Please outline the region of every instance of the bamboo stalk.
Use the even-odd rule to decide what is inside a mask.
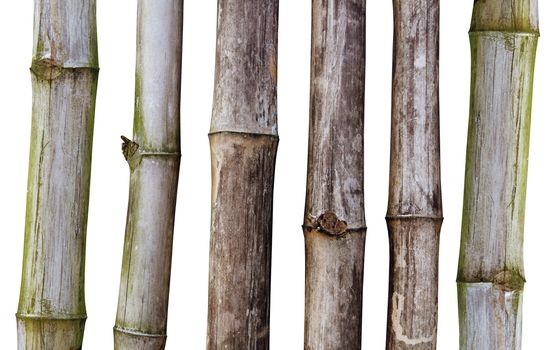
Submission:
[[[363,179],[364,82],[365,78],[365,0],[357,1],[336,0],[325,2],[314,0],[312,12],[312,43],[309,147],[306,202],[303,228],[304,232],[306,253],[305,322],[305,349],[357,349],[361,348],[362,297],[365,238],[365,225]]]
[[[251,1],[247,0],[218,0],[216,64],[213,112],[209,137],[211,149],[212,173],[212,202],[207,349],[269,349],[270,282],[273,193],[275,159],[278,143],[276,97],[276,82],[278,11],[278,0]]]
[[[133,141],[124,137],[123,152],[130,168],[130,189],[119,298],[114,335],[115,349],[161,349],[165,348],[173,233],[180,160],[180,100],[183,0],[165,0],[157,1],[139,0],[138,5],[136,68],[136,98]]]
[[[523,235],[532,90],[535,58],[538,34],[537,0],[479,0],[474,2],[474,8],[470,36],[472,60],[471,98],[460,257],[458,273],[458,286],[460,325],[460,349],[521,349],[522,300],[524,280],[523,257]]]
[[[390,273],[387,327],[387,349],[435,349],[437,326],[437,293],[439,237],[443,217],[441,196],[438,77],[439,39],[439,0],[394,0],[394,46],[392,100],[391,152],[389,199],[386,221],[388,226],[390,245]]]
[[[34,23],[33,56],[31,70],[33,94],[32,125],[28,183],[24,252],[20,298],[17,315],[18,349],[76,349],[81,348],[86,316],[84,293],[84,274],[86,230],[88,208],[95,102],[98,72],[95,8],[95,0],[34,0]]]

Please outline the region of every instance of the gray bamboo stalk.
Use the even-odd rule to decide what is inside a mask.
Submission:
[[[470,115],[467,154],[460,257],[458,273],[458,286],[460,325],[460,348],[478,350],[521,349],[522,300],[524,280],[523,257],[523,237],[532,90],[538,30],[537,0],[476,0],[474,6],[470,35],[472,67]]]
[[[208,317],[207,349],[269,349],[270,282],[273,193],[275,159],[278,143],[276,98],[278,19],[278,0],[218,0],[218,11],[216,61],[213,112],[209,137],[211,149],[212,175],[212,201]]]
[[[130,168],[130,189],[119,298],[114,335],[115,349],[144,350],[165,349],[174,221],[180,160],[180,100],[183,0],[162,0],[158,1],[138,0],[135,109],[133,141],[123,137],[123,152]]]
[[[84,274],[86,230],[88,208],[94,115],[98,70],[95,10],[96,4],[94,0],[34,0],[34,23],[33,56],[31,70],[33,92],[31,145],[30,150],[24,252],[20,297],[17,315],[18,349],[81,349],[86,316],[84,293]]]
[[[386,217],[390,242],[390,274],[387,328],[387,349],[436,349],[438,264],[439,236],[443,218],[442,209],[440,168],[439,105],[439,87],[439,0],[394,0],[394,49],[392,95],[390,183],[388,208]]]
[[[313,0],[312,16],[311,94],[310,107],[309,147],[306,201],[303,229],[305,238],[306,260],[305,305],[305,349],[311,350],[324,349],[361,349],[361,340],[363,270],[366,226],[365,228],[363,178],[364,163],[363,150],[365,59],[365,0],[353,1],[343,0],[321,1]]]

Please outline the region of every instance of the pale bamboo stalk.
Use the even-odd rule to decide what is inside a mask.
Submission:
[[[438,77],[439,41],[439,0],[394,0],[394,44],[392,98],[390,183],[388,208],[386,217],[390,242],[390,273],[387,327],[387,349],[404,349],[423,350],[436,348],[437,316],[437,294],[439,235],[443,218],[441,198]]]
[[[218,0],[218,11],[216,61],[213,112],[209,137],[211,149],[212,175],[212,201],[207,349],[269,349],[270,288],[273,192],[275,160],[278,143],[276,98],[278,19],[278,0]]]
[[[472,65],[470,114],[460,257],[458,273],[458,286],[460,325],[460,348],[478,350],[521,349],[522,300],[524,280],[523,257],[523,236],[532,91],[535,57],[538,34],[537,0],[475,0],[470,36]]]
[[[124,137],[123,152],[130,168],[130,189],[119,298],[114,335],[115,349],[144,350],[165,348],[173,233],[180,160],[180,100],[183,0],[162,0],[158,1],[138,0],[135,109],[133,142]]]
[[[94,115],[98,70],[96,35],[95,1],[61,0],[56,1],[36,0],[34,4],[34,23],[33,56],[31,70],[33,93],[32,124],[25,231],[24,254],[20,298],[17,315],[18,349],[76,349],[81,348],[86,316],[84,293],[84,273],[86,230],[89,195]]]
[[[325,2],[314,0],[312,12],[311,100],[310,105],[309,147],[306,202],[303,228],[305,238],[306,260],[304,349],[361,349],[361,340],[363,270],[366,226],[365,222],[363,180],[364,83],[365,79],[365,0],[356,1],[336,0]]]

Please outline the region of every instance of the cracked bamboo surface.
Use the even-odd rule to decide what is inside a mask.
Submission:
[[[305,238],[306,260],[304,349],[360,349],[361,343],[363,267],[366,229],[365,225],[363,179],[364,82],[365,78],[365,1],[332,0],[328,1],[314,0],[312,10],[312,42],[309,147],[306,202],[303,227]]]
[[[472,58],[471,99],[460,258],[458,273],[458,285],[460,328],[460,348],[477,350],[490,349],[521,349],[522,300],[524,280],[523,255],[523,237],[532,90],[538,30],[537,0],[476,0],[474,6],[470,37]]]
[[[386,220],[388,226],[390,245],[390,274],[387,328],[387,349],[417,349],[424,350],[436,348],[438,263],[439,235],[443,218],[441,192],[440,162],[439,111],[439,0],[394,0],[394,42],[391,131],[391,152],[389,198]]]
[[[35,0],[34,5],[34,22],[33,55],[31,70],[33,93],[32,124],[25,231],[24,254],[20,298],[17,315],[18,349],[56,349],[65,350],[81,348],[86,316],[84,285],[85,246],[89,193],[93,128],[98,69],[96,37],[95,1],[69,0]]]
[[[269,349],[270,288],[273,192],[275,161],[278,143],[276,98],[278,19],[278,0],[249,1],[245,0],[219,0],[218,7],[216,61],[213,112],[209,137],[211,149],[212,177],[212,198],[207,349]]]
[[[114,334],[115,349],[144,350],[164,349],[165,345],[174,221],[180,161],[180,90],[181,76],[183,0],[166,0],[154,1],[140,0],[138,4],[136,67],[136,91],[133,141],[123,137],[123,152],[130,168],[130,188],[119,297]]]

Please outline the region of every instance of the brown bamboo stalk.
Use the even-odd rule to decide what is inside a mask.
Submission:
[[[270,280],[274,168],[278,142],[276,97],[278,20],[278,0],[218,0],[217,42],[214,99],[210,135],[212,170],[212,204],[207,349],[269,349]]]
[[[18,349],[51,349],[64,350],[81,348],[86,316],[84,289],[85,246],[91,164],[93,127],[98,70],[95,9],[97,3],[93,0],[34,0],[34,24],[33,57],[31,68],[33,95],[32,127],[29,166],[24,252],[20,298],[17,315]]]
[[[387,349],[404,349],[423,350],[436,348],[437,317],[437,299],[439,235],[443,218],[441,197],[438,77],[439,53],[439,0],[394,0],[394,41],[391,134],[391,151],[389,199],[386,219],[389,233],[390,247],[390,269],[387,329]]]
[[[340,0],[324,1],[314,0],[312,14],[312,39],[309,149],[306,202],[303,228],[305,237],[306,257],[305,318],[305,349],[357,349],[361,348],[362,295],[365,236],[365,225],[363,179],[363,163],[364,90],[365,72],[365,0],[355,1]]]
[[[180,98],[182,39],[182,0],[161,0],[157,1],[139,0],[138,5],[135,109],[133,142],[124,137],[123,151],[130,168],[130,189],[119,298],[114,335],[115,349],[144,350],[165,349],[173,233],[180,160]]]
[[[470,35],[472,71],[471,78],[470,115],[468,139],[460,257],[457,281],[458,285],[460,328],[460,349],[512,350],[521,348],[522,300],[524,282],[523,251],[523,239],[533,81],[538,32],[537,0],[475,0]]]

